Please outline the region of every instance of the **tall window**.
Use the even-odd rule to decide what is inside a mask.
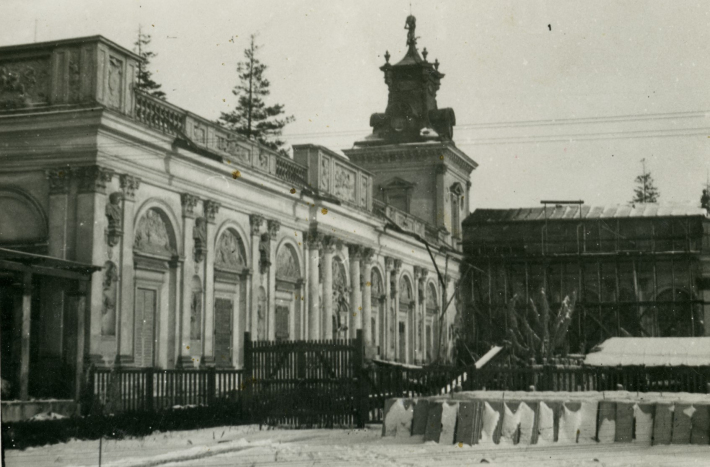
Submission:
[[[456,183],[451,188],[451,201],[450,205],[451,209],[451,232],[454,237],[461,238],[461,211],[464,205],[463,201],[464,191],[460,184]]]

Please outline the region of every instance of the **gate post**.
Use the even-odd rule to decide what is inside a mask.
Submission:
[[[367,370],[365,366],[365,348],[366,344],[364,340],[362,329],[357,329],[356,336],[354,343],[355,349],[353,362],[354,366],[353,373],[356,379],[356,395],[355,393],[357,416],[357,428],[364,428],[369,419],[369,387],[366,376]]]
[[[216,399],[216,368],[213,366],[209,366],[207,370],[207,403],[208,407],[213,406]]]

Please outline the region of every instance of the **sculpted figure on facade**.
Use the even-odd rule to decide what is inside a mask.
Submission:
[[[109,261],[105,264],[102,293],[101,335],[106,336],[114,336],[116,325],[116,308],[117,292],[118,270],[114,263]]]
[[[193,229],[194,253],[194,258],[196,263],[200,263],[204,259],[207,249],[207,225],[206,220],[202,217],[198,217],[195,221]]]
[[[265,274],[271,265],[270,257],[271,245],[271,236],[267,233],[263,233],[260,237],[259,245],[260,261],[260,273]]]
[[[108,245],[111,247],[115,246],[119,241],[122,234],[122,219],[123,213],[121,203],[123,196],[121,192],[113,192],[109,197],[109,201],[106,205],[105,210],[105,214],[108,220]]]

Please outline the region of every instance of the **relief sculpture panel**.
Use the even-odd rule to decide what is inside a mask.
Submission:
[[[108,77],[107,89],[108,105],[113,108],[120,109],[122,104],[123,90],[123,62],[117,58],[112,56],[109,58]]]
[[[48,103],[49,95],[49,60],[45,58],[28,60],[0,62],[0,109],[8,109]]]
[[[339,164],[334,164],[334,185],[333,194],[340,199],[351,202],[356,202],[355,193],[356,173],[353,171]]]

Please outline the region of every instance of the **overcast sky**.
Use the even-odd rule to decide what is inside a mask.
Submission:
[[[697,202],[710,166],[710,88],[710,2],[672,1],[411,1],[421,48],[427,47],[430,60],[438,59],[445,76],[438,98],[439,107],[453,107],[457,115],[456,142],[481,166],[472,174],[474,207],[534,206],[544,198],[583,199],[589,204],[625,203],[631,199],[634,178],[641,170],[640,159],[645,158],[661,192],[661,202]],[[236,79],[235,68],[252,33],[257,33],[272,86],[272,102],[282,102],[297,121],[285,130],[289,143],[315,143],[341,150],[368,133],[369,114],[385,110],[387,91],[380,69],[387,49],[396,63],[405,52],[406,32],[403,28],[410,1],[188,1],[3,0],[0,4],[0,46],[39,41],[100,34],[131,49],[140,23],[153,38],[155,79],[161,82],[171,102],[213,120],[235,104],[231,91]],[[509,124],[505,122],[548,121],[537,124]]]

